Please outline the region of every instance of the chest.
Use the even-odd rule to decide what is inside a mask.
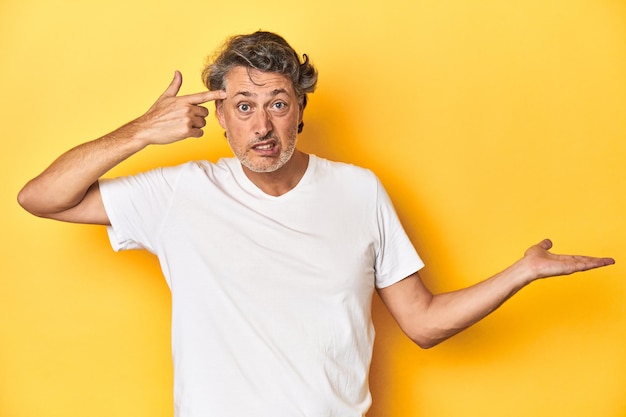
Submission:
[[[220,285],[243,295],[263,292],[267,288],[287,294],[316,293],[322,299],[344,293],[346,297],[371,293],[374,285],[374,269],[378,239],[374,210],[367,201],[339,193],[328,195],[313,192],[305,193],[297,198],[272,200],[235,198],[229,194],[217,192],[208,195],[188,194],[177,198],[169,213],[163,228],[162,252],[169,270],[178,274]]]

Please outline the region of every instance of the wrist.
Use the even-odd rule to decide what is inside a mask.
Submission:
[[[142,128],[140,123],[136,120],[131,122],[130,122],[113,132],[109,135],[119,148],[127,155],[131,155],[142,150],[151,144],[150,139],[151,135],[147,133],[146,129]]]
[[[515,262],[510,268],[516,282],[520,288],[524,287],[537,279],[538,277],[532,265],[528,262],[527,258],[524,257]]]

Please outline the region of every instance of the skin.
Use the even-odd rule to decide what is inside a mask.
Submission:
[[[104,208],[97,183],[98,179],[112,168],[149,145],[162,145],[176,142],[183,139],[202,137],[209,110],[201,104],[226,97],[224,91],[209,91],[183,96],[178,96],[182,81],[182,75],[177,71],[170,85],[145,114],[105,136],[78,146],[63,154],[38,176],[28,182],[18,195],[18,202],[24,209],[37,216],[70,222],[107,225],[110,223]]]
[[[293,188],[302,177],[308,164],[308,155],[296,150],[297,134],[297,126],[302,120],[303,110],[302,99],[297,96],[291,80],[282,74],[263,72],[243,67],[235,67],[229,71],[225,79],[226,99],[216,101],[216,110],[218,121],[225,130],[230,147],[241,163],[248,178],[266,193],[275,196],[281,195]]]
[[[552,242],[547,238],[527,250],[522,258],[501,272],[486,280],[467,288],[447,293],[433,295],[424,285],[417,272],[392,286],[377,290],[384,303],[407,336],[422,348],[433,347],[477,322],[491,313],[522,288],[538,279],[569,274],[614,264],[613,258],[596,258],[587,256],[559,255],[551,253]]]
[[[26,210],[37,216],[71,222],[98,224],[109,224],[96,181],[114,166],[150,145],[172,143],[190,137],[201,137],[209,112],[202,104],[215,100],[218,121],[226,131],[230,146],[241,161],[245,173],[260,189],[269,194],[278,196],[291,190],[301,178],[308,164],[308,156],[296,149],[297,126],[302,119],[302,101],[296,95],[290,81],[282,75],[262,72],[236,67],[226,76],[226,91],[209,91],[178,97],[183,78],[177,71],[171,84],[146,113],[109,134],[76,147],[63,154],[38,176],[28,182],[18,195],[18,201]],[[422,348],[432,347],[484,318],[522,288],[538,279],[583,271],[613,264],[614,259],[585,256],[557,255],[550,252],[553,243],[546,239],[528,249],[520,259],[501,272],[470,287],[449,293],[433,294],[425,286],[417,273],[377,292],[404,332]]]

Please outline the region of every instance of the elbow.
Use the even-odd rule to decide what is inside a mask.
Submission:
[[[438,345],[448,339],[460,330],[434,328],[420,327],[411,329],[405,334],[417,345],[423,349],[429,349]]]
[[[17,201],[20,206],[29,213],[38,217],[47,217],[44,211],[38,209],[38,201],[34,192],[29,188],[28,184],[23,188],[21,189],[17,196]]]
[[[422,336],[409,336],[410,339],[417,345],[421,348],[424,349],[429,349],[434,347],[441,343],[441,342],[446,339],[440,339],[432,337],[429,337],[421,335]]]
[[[420,348],[425,349],[430,349],[440,344],[441,342],[442,341],[430,340],[426,342],[415,342]]]
[[[32,207],[31,198],[29,197],[28,186],[26,186],[20,190],[17,196],[17,201],[20,206],[25,210],[30,213],[36,215],[35,211]]]

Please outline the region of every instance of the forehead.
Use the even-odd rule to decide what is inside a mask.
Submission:
[[[291,79],[285,75],[274,72],[265,72],[250,68],[241,66],[237,66],[228,71],[225,77],[225,89],[229,94],[262,95],[268,94],[275,95],[277,91],[295,95],[295,90]]]

